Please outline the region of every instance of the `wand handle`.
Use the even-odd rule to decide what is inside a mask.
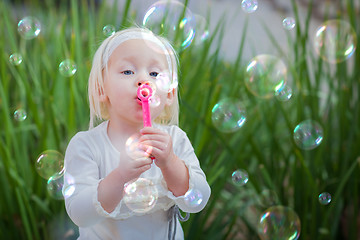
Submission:
[[[143,85],[140,85],[137,91],[137,94],[140,100],[141,100],[143,113],[143,119],[144,127],[151,127],[151,120],[149,104],[149,99],[152,95],[152,89],[149,85],[145,84],[141,84]]]

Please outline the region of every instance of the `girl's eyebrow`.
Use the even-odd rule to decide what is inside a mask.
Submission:
[[[168,68],[167,63],[164,63],[166,62],[159,60],[161,59],[152,59],[151,63],[151,67],[152,66],[158,67],[162,69],[166,69]]]

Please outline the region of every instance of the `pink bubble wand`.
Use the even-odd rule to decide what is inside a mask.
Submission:
[[[143,123],[144,127],[151,127],[151,120],[149,104],[149,98],[152,96],[153,92],[152,88],[148,85],[147,84],[143,84],[138,87],[137,94],[138,98],[141,100],[143,113]],[[155,158],[150,153],[150,157],[153,161]]]
[[[143,117],[143,121],[144,127],[151,127],[151,120],[149,104],[149,98],[152,96],[153,92],[152,88],[148,85],[147,84],[143,84],[138,87],[137,94],[138,97],[141,101],[142,105]]]

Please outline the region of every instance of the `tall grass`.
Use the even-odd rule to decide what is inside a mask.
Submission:
[[[311,49],[311,35],[309,31],[311,7],[305,22],[301,23],[296,2],[291,0],[297,22],[295,38],[289,37],[290,54],[285,56],[268,29],[269,39],[279,51],[279,56],[286,59],[291,77],[294,81],[294,96],[289,102],[280,102],[275,99],[264,100],[256,98],[245,88],[244,77],[247,63],[242,60],[244,45],[248,30],[246,20],[241,40],[237,46],[238,56],[234,62],[226,62],[220,56],[222,36],[226,30],[224,21],[219,23],[209,39],[200,46],[193,46],[180,53],[181,75],[179,88],[181,99],[180,125],[187,133],[192,142],[213,192],[206,208],[198,214],[193,214],[188,222],[183,223],[186,239],[258,239],[257,226],[260,215],[268,206],[261,201],[263,190],[270,190],[277,195],[276,204],[292,207],[301,220],[301,239],[358,239],[360,234],[359,225],[360,140],[359,101],[360,85],[359,50],[352,56],[353,66],[349,66],[349,60],[332,66],[317,57]],[[96,48],[105,37],[101,30],[106,24],[113,24],[118,29],[128,26],[137,15],[130,11],[131,1],[126,1],[119,12],[118,7],[83,0],[60,3],[34,1],[28,5],[12,5],[7,1],[0,1],[0,26],[4,35],[0,38],[0,123],[0,183],[2,196],[0,200],[0,239],[75,239],[77,234],[66,215],[63,202],[51,198],[46,191],[46,182],[35,172],[34,163],[38,155],[46,149],[54,149],[64,153],[68,141],[77,131],[88,129],[87,80],[93,55]],[[247,108],[247,121],[239,131],[229,134],[219,132],[211,123],[211,108],[223,97],[240,98]],[[294,128],[299,122],[309,118],[317,120],[324,128],[324,140],[318,148],[310,151],[298,149],[292,138]],[[23,40],[17,32],[17,22],[27,15],[37,16],[43,25],[42,33],[35,39]],[[355,29],[358,36],[360,31],[358,11],[353,0],[347,0],[344,9],[338,18],[347,20]],[[59,63],[66,58],[73,59],[79,68],[73,77],[63,77],[58,70]],[[232,171],[242,168],[249,172],[249,182],[240,188],[231,182]],[[332,194],[332,202],[327,206],[319,204],[318,195],[325,191]],[[23,63],[17,66],[9,64],[9,55],[16,52],[23,55]],[[13,120],[13,112],[19,108],[26,109],[27,119],[21,122]]]

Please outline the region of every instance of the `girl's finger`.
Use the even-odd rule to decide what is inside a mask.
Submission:
[[[132,165],[136,168],[140,168],[147,165],[151,165],[152,161],[150,158],[146,158],[142,159],[134,160],[134,165]]]

